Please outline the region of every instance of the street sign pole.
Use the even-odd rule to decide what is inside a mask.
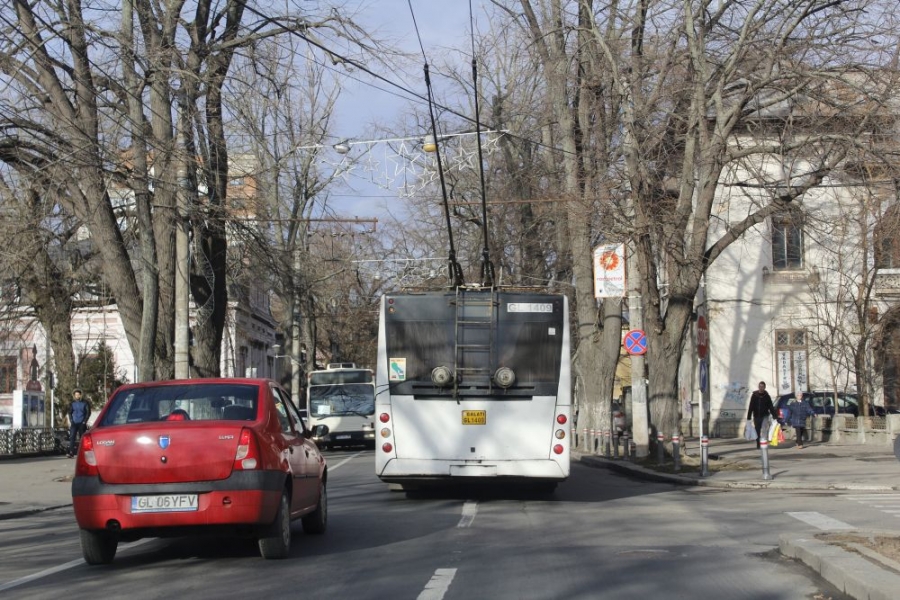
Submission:
[[[632,432],[636,450],[636,458],[646,458],[649,454],[649,416],[647,400],[644,357],[642,353],[631,355],[632,405]],[[642,306],[640,292],[640,280],[641,276],[636,259],[632,256],[626,261],[627,277],[629,292],[628,300],[629,306],[629,329],[643,330],[642,317]],[[633,251],[633,245],[628,248]]]

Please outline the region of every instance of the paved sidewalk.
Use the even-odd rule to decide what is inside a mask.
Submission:
[[[0,458],[0,519],[14,518],[33,513],[56,508],[72,506],[71,485],[75,461],[63,455],[46,455],[15,458]]]
[[[740,439],[709,439],[709,476],[700,476],[700,442],[695,438],[686,440],[680,472],[675,472],[672,458],[668,457],[661,468],[655,453],[643,460],[619,458],[615,459],[576,452],[576,459],[586,463],[682,484],[714,487],[837,490],[900,491],[900,462],[889,445],[858,445],[823,443],[807,443],[803,449],[797,448],[792,440],[768,449],[769,473],[771,479],[764,480],[761,453],[753,443]]]

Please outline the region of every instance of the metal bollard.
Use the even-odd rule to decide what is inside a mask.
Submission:
[[[618,431],[614,430],[612,434],[613,458],[619,458],[619,440]]]
[[[704,435],[701,438],[701,469],[700,476],[705,477],[709,476],[708,465],[708,452],[709,440],[708,436]]]
[[[760,439],[760,447],[762,463],[763,479],[767,481],[773,479],[770,473],[769,463],[768,456],[768,449],[769,441],[765,439]]]
[[[589,444],[587,434],[588,436],[588,429],[583,427],[582,432],[582,446],[583,444],[585,450],[589,449]]]
[[[588,447],[590,454],[594,454],[596,451],[596,444],[595,440],[596,436],[596,432],[594,429],[590,429],[589,432],[588,443]]]
[[[608,429],[603,432],[604,442],[604,455],[608,458],[611,454],[610,439],[610,433]]]
[[[680,471],[680,434],[676,432],[672,437],[673,448],[674,466],[674,471],[676,472]]]
[[[664,434],[661,432],[657,432],[657,462],[660,467],[664,464]]]
[[[626,460],[630,460],[631,456],[630,455],[630,443],[629,441],[630,437],[627,431],[623,435],[623,455]]]

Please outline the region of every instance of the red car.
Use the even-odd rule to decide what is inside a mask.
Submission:
[[[261,379],[191,379],[126,385],[117,389],[80,443],[72,489],[73,501],[85,561],[90,564],[105,564],[113,561],[119,541],[131,541],[144,537],[169,537],[207,533],[245,535],[256,538],[263,558],[283,558],[290,552],[292,519],[301,519],[305,533],[323,534],[327,524],[326,463],[288,394],[273,381]]]

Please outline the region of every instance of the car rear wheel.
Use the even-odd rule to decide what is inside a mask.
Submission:
[[[290,514],[288,491],[283,491],[276,516],[274,522],[268,526],[258,541],[259,550],[262,557],[266,559],[282,559],[288,556],[291,543]]]
[[[316,509],[311,513],[303,517],[301,521],[305,533],[312,534],[322,534],[326,531],[327,525],[327,490],[325,482],[322,481],[319,488],[319,497]]]
[[[81,529],[80,532],[80,539],[85,562],[92,565],[108,564],[112,562],[116,554],[118,541],[114,534],[104,531],[93,531]]]

